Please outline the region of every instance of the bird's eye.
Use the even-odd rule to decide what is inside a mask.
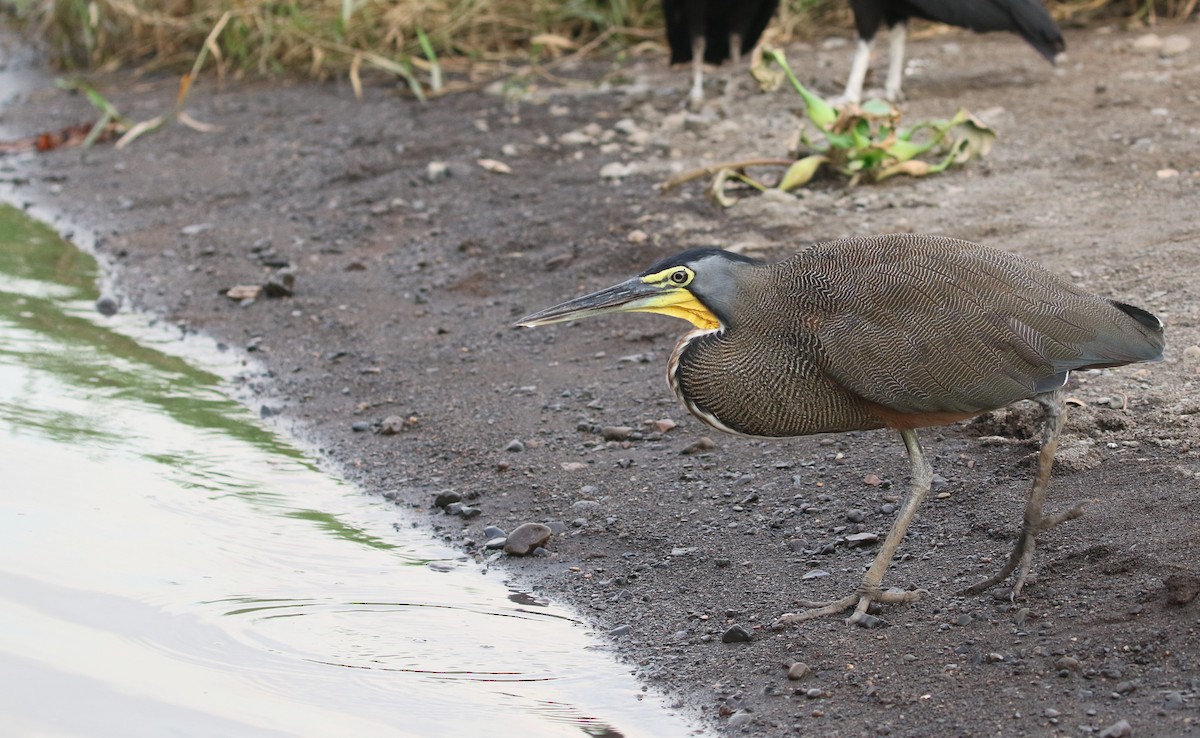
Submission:
[[[677,284],[682,285],[688,283],[689,275],[686,270],[679,270],[672,273],[670,277],[671,281]]]

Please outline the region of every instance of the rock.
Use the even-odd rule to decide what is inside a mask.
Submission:
[[[252,301],[257,300],[263,289],[261,285],[236,285],[225,290],[225,295],[231,299],[241,302]]]
[[[1162,49],[1164,42],[1162,38],[1152,32],[1141,36],[1132,43],[1135,50],[1147,52],[1156,52]]]
[[[1172,605],[1179,606],[1187,604],[1200,595],[1200,578],[1191,574],[1177,573],[1167,577],[1164,583],[1167,595],[1167,602]]]
[[[448,165],[444,162],[440,161],[431,161],[426,166],[425,176],[428,181],[432,183],[436,183],[448,178],[450,171]]]
[[[282,268],[273,273],[263,286],[263,291],[268,298],[292,297],[294,293],[295,279],[295,274],[290,268]]]
[[[600,169],[599,176],[604,179],[613,179],[611,180],[621,179],[630,175],[635,171],[633,165],[620,162],[611,162],[605,165]]]
[[[497,537],[489,538],[484,545],[485,549],[496,550],[502,549],[505,545],[507,540],[505,536],[499,536]]]
[[[845,536],[845,539],[851,547],[866,545],[878,541],[878,534],[870,532],[864,532]]]
[[[484,527],[484,536],[488,539],[499,537],[507,537],[507,533],[502,529],[494,525],[489,525]]]
[[[633,428],[626,426],[606,426],[601,429],[601,436],[607,441],[623,441],[629,439],[633,432]]]
[[[396,415],[386,417],[381,423],[379,431],[380,435],[394,435],[406,430],[410,423],[409,419]]]
[[[1062,656],[1054,661],[1054,667],[1061,671],[1065,671],[1078,672],[1081,664],[1079,660],[1071,656]]]
[[[589,514],[598,512],[601,507],[600,503],[594,500],[588,500],[579,500],[572,504],[571,509],[582,514]]]
[[[446,514],[459,515],[466,505],[460,501],[454,501],[443,506]]]
[[[460,507],[457,512],[457,514],[465,519],[471,519],[480,515],[481,514],[481,510],[477,508],[464,505],[458,503]]]
[[[723,633],[722,638],[722,642],[727,643],[736,643],[749,642],[753,639],[750,631],[740,624],[734,624]]]
[[[799,680],[805,677],[809,673],[809,669],[808,665],[802,662],[795,662],[788,668],[787,677],[790,680]]]
[[[352,424],[351,429],[354,432],[358,433],[370,431],[372,428],[372,423],[365,421],[359,421]]]
[[[210,230],[214,227],[212,223],[200,223],[185,226],[180,229],[180,234],[186,236],[192,236],[201,234]]]
[[[862,523],[865,519],[865,512],[859,509],[852,509],[847,512],[846,517],[849,522],[854,523]]]
[[[1189,363],[1200,363],[1200,345],[1192,345],[1185,348],[1182,352],[1183,359]]]
[[[515,453],[525,451],[525,444],[518,439],[512,439],[504,448],[505,451]]]
[[[110,296],[105,295],[101,297],[96,301],[95,306],[97,312],[106,317],[110,317],[118,312],[119,308],[119,304],[117,300]]]
[[[648,239],[648,235],[644,230],[638,229],[634,229],[627,234],[626,241],[632,244],[639,244],[643,243]]]
[[[809,580],[818,578],[822,578],[830,576],[830,572],[822,569],[813,569],[802,575],[801,580]]]
[[[620,637],[629,634],[632,630],[632,626],[628,624],[624,624],[609,630],[608,635],[614,637]]]
[[[447,508],[450,504],[460,502],[462,499],[461,495],[453,491],[443,491],[436,496],[434,503],[438,508]]]
[[[548,526],[538,523],[524,523],[512,531],[509,535],[503,549],[505,553],[517,556],[523,556],[528,554],[538,547],[542,546],[548,542],[551,536],[551,530]]]
[[[820,688],[811,688],[805,691],[806,698],[811,699],[818,699],[824,696],[824,690]]]
[[[712,439],[706,436],[702,436],[694,442],[683,449],[680,454],[687,455],[692,455],[715,449],[716,445]]]
[[[729,729],[737,729],[747,725],[753,720],[753,716],[748,710],[742,709],[733,713],[730,717],[727,724]]]
[[[1171,35],[1162,40],[1159,50],[1160,55],[1164,57],[1173,57],[1184,53],[1190,48],[1191,42],[1188,37],[1181,35]]]
[[[1127,720],[1122,719],[1106,727],[1098,733],[1098,738],[1126,738],[1132,734],[1132,727]]]

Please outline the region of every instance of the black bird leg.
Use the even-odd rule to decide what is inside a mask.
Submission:
[[[1032,398],[1044,407],[1045,413],[1043,432],[1036,474],[1029,496],[1019,537],[1004,567],[995,575],[964,590],[964,594],[979,594],[1003,581],[1016,571],[1011,597],[1015,599],[1019,594],[1031,569],[1037,535],[1064,522],[1082,516],[1084,501],[1067,510],[1052,516],[1043,516],[1043,510],[1058,440],[1064,423],[1064,405],[1061,390],[1055,390]]]
[[[856,591],[840,600],[824,603],[803,600],[798,604],[809,609],[781,616],[779,622],[783,624],[797,623],[838,613],[854,607],[854,611],[847,619],[847,623],[869,625],[873,622],[867,611],[872,603],[912,602],[927,592],[923,590],[900,591],[896,590],[883,591],[879,585],[918,508],[930,491],[933,475],[932,467],[924,456],[914,429],[905,429],[900,431],[910,458],[912,473],[910,492],[896,520],[884,541],[880,550]]]

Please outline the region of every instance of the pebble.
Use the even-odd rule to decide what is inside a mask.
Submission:
[[[295,283],[295,273],[289,268],[282,268],[277,270],[271,275],[263,286],[263,292],[269,298],[291,297],[294,293]]]
[[[623,441],[629,439],[635,429],[627,426],[606,426],[601,429],[601,436],[607,441]]]
[[[538,547],[548,542],[552,534],[548,526],[538,523],[524,523],[512,531],[509,535],[503,549],[507,554],[521,556],[526,555]]]
[[[830,572],[822,569],[813,569],[802,575],[801,580],[808,580],[827,577],[830,576]]]
[[[1140,51],[1144,51],[1155,52],[1161,50],[1164,44],[1163,39],[1155,33],[1149,33],[1141,36],[1133,42],[1133,48]]]
[[[1080,668],[1080,664],[1079,660],[1071,656],[1063,656],[1055,660],[1054,667],[1059,670],[1073,671],[1077,672]]]
[[[101,296],[96,302],[95,305],[97,312],[106,317],[110,317],[118,312],[119,308],[119,304],[117,300],[110,296]]]
[[[1191,42],[1188,37],[1181,35],[1171,35],[1162,40],[1161,46],[1158,52],[1165,57],[1172,57],[1182,54],[1190,49]]]
[[[727,643],[734,643],[749,642],[753,639],[750,631],[740,624],[735,624],[726,630],[722,636],[722,642]]]
[[[197,224],[193,224],[182,227],[180,230],[181,235],[190,236],[198,235],[211,230],[214,226],[210,223],[201,223]]]
[[[491,539],[499,537],[507,537],[507,533],[502,529],[494,525],[489,525],[484,527],[484,535],[487,539]]]
[[[692,455],[717,448],[715,442],[710,438],[706,436],[702,436],[691,444],[684,448],[680,453],[684,455]]]
[[[551,529],[552,535],[558,535],[565,532],[570,529],[564,521],[547,521],[545,525]]]
[[[406,423],[406,419],[401,416],[393,415],[384,419],[380,425],[379,433],[382,435],[395,435],[405,430]]]
[[[435,506],[442,508],[447,508],[450,504],[460,502],[462,498],[459,493],[452,491],[443,491],[436,496],[435,501]]]
[[[504,451],[517,453],[525,451],[525,445],[520,439],[513,439],[504,447]]]
[[[880,512],[886,515],[890,515],[895,512],[896,506],[891,503],[886,503],[880,506]]]
[[[863,510],[857,509],[852,509],[847,512],[846,517],[849,522],[854,523],[860,523],[864,521],[866,516]]]
[[[604,179],[621,179],[634,173],[634,168],[632,164],[617,162],[611,162],[600,168],[599,176]]]
[[[956,625],[961,626],[966,626],[971,624],[974,620],[973,616],[969,614],[961,614],[955,622]]]
[[[598,511],[601,507],[600,503],[594,500],[579,500],[572,504],[571,509],[577,512],[586,514]]]
[[[629,634],[632,630],[632,626],[629,624],[624,624],[611,629],[608,633],[609,636],[616,637],[620,637]]]
[[[811,688],[807,690],[806,689],[805,694],[806,698],[811,699],[818,699],[824,696],[824,690],[820,688]]]
[[[845,536],[845,540],[849,543],[851,547],[866,545],[878,541],[878,534],[870,532],[863,532]]]
[[[1098,733],[1098,738],[1125,738],[1132,734],[1132,727],[1127,720],[1122,719],[1106,727]]]
[[[748,711],[743,709],[735,712],[730,717],[728,721],[728,727],[731,729],[735,729],[740,728],[750,723],[754,716]]]
[[[485,543],[484,548],[492,550],[498,550],[504,548],[507,538],[503,536],[499,536],[488,539]]]
[[[354,433],[371,431],[372,425],[369,421],[365,421],[359,421],[352,424],[351,429]]]
[[[794,681],[802,679],[809,673],[809,669],[808,665],[802,662],[797,662],[788,667],[787,678]]]
[[[445,162],[439,161],[431,161],[426,166],[425,176],[428,181],[432,183],[436,183],[446,179],[449,175],[449,167]]]

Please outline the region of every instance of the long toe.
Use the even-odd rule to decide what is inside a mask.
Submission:
[[[804,609],[798,612],[784,614],[777,621],[776,626],[789,625],[838,614],[854,608],[847,620],[847,623],[869,628],[887,624],[869,611],[874,604],[910,603],[928,592],[924,590],[905,590],[891,589],[884,591],[876,589],[867,592],[859,591],[838,600],[824,603],[808,601],[803,601],[799,603]]]

